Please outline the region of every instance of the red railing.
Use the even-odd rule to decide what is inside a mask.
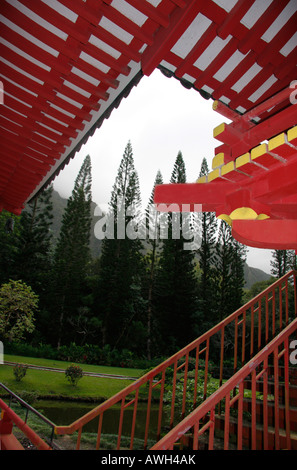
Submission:
[[[12,430],[14,424],[23,434],[34,446],[38,450],[52,450],[52,447],[43,440],[26,422],[22,419],[1,399],[0,400],[1,417],[0,424],[0,451],[3,447],[8,450],[14,450],[16,447],[17,439],[12,440],[12,447],[7,447],[6,444],[7,437],[13,437]],[[18,448],[22,448],[19,445]]]
[[[235,374],[297,316],[296,301],[296,271],[290,271],[242,307],[174,355],[133,383],[68,426],[56,426],[56,435],[71,434],[78,431],[76,449],[80,448],[83,428],[91,421],[98,419],[96,450],[100,448],[101,437],[104,432],[104,414],[116,404],[120,405],[118,424],[118,435],[116,448],[120,449],[123,435],[130,438],[129,448],[134,449],[137,418],[140,402],[146,406],[146,416],[143,432],[136,436],[141,440],[143,449],[151,448],[169,430],[182,420],[211,394],[210,372],[217,375],[219,386],[223,385],[223,380]],[[125,419],[129,420],[129,432],[123,430]],[[157,405],[157,419],[153,420],[153,407]]]
[[[224,450],[229,450],[230,424],[230,410],[235,408],[237,433],[236,445],[238,450],[242,450],[244,446],[243,431],[243,408],[245,381],[250,378],[252,391],[251,398],[251,450],[257,450],[261,444],[263,450],[273,449],[278,450],[282,448],[291,450],[290,425],[290,414],[289,401],[290,397],[289,374],[290,337],[296,339],[297,327],[297,318],[246,364],[195,410],[157,443],[153,446],[151,450],[160,450],[173,449],[175,443],[182,441],[182,437],[191,429],[193,437],[192,448],[196,451],[199,447],[199,439],[203,439],[203,446],[207,441],[207,448],[210,450],[214,449],[215,430],[215,421],[217,416],[223,414],[224,422],[223,446]],[[279,403],[279,392],[280,382],[279,371],[281,361],[284,366],[284,372],[285,408],[284,413],[285,417],[284,434],[280,434]],[[257,394],[257,385],[261,381],[263,392],[263,408],[260,445],[257,435],[256,406]],[[272,434],[269,434],[268,419],[268,380],[269,374],[273,381],[274,397],[274,420]],[[272,366],[272,375],[270,370]]]

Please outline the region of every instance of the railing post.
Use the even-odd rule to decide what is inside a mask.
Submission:
[[[228,450],[229,448],[229,438],[230,418],[230,393],[228,393],[225,398],[225,409],[224,428],[224,450]]]
[[[275,443],[275,450],[279,450],[280,446],[279,431],[279,380],[278,359],[278,347],[277,345],[274,351],[274,421]]]
[[[294,277],[294,299],[295,313],[295,317],[297,317],[297,287],[296,278],[297,274],[295,271],[293,275]]]
[[[268,450],[268,401],[267,397],[268,393],[268,360],[267,357],[264,361],[263,367],[265,371],[263,375],[263,450]]]
[[[284,343],[285,351],[284,359],[285,379],[285,426],[286,434],[287,450],[291,450],[290,428],[290,402],[289,395],[290,391],[289,382],[289,339],[288,336],[285,340],[285,345]]]
[[[257,445],[256,432],[256,370],[253,370],[251,374],[252,382],[252,417],[252,421],[251,425],[252,429],[252,450],[256,450]]]

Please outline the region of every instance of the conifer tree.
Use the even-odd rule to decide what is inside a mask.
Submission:
[[[161,254],[157,279],[156,298],[156,307],[158,314],[158,318],[160,333],[160,345],[162,349],[160,353],[171,353],[177,350],[177,348],[184,346],[193,339],[193,322],[195,321],[197,296],[194,257],[194,252],[184,249],[185,238],[182,229],[182,218],[183,214],[173,212],[168,214],[168,238],[163,240],[162,250]],[[182,153],[179,152],[175,161],[170,182],[173,184],[186,182],[186,171]]]
[[[48,276],[51,266],[51,247],[52,235],[51,228],[53,217],[52,193],[53,189],[52,184],[26,206],[20,217],[18,244],[18,255],[16,261],[16,267],[17,277],[28,283],[39,296],[42,296],[48,283]]]
[[[289,266],[289,260],[288,251],[286,250],[274,250],[272,253],[272,259],[270,263],[271,267],[271,272],[272,276],[279,278],[283,276],[288,270]]]
[[[141,289],[142,277],[142,255],[141,251],[143,247],[142,241],[137,231],[141,209],[141,200],[138,176],[134,164],[132,145],[128,141],[121,161],[111,195],[109,219],[112,223],[111,232],[103,239],[100,263],[100,277],[96,301],[99,317],[102,322],[102,345],[108,344],[112,347],[119,349],[126,347],[130,349],[137,348],[145,337],[144,314],[144,307]],[[135,333],[136,328],[140,331],[138,337]]]
[[[231,280],[231,287],[230,291],[232,304],[231,303],[230,314],[241,306],[243,302],[245,279],[244,268],[246,260],[247,250],[246,246],[242,244],[232,237],[232,250],[231,273],[232,273]]]
[[[201,219],[201,245],[197,253],[198,255],[200,272],[199,289],[199,309],[201,316],[200,328],[204,330],[214,325],[217,314],[217,290],[216,285],[217,281],[216,264],[216,254],[217,230],[218,230],[217,221],[215,213],[209,212],[203,212]],[[207,161],[204,157],[202,161],[201,168],[199,176],[206,176],[209,171]]]
[[[288,251],[289,265],[289,269],[297,270],[297,258],[296,254],[297,254],[295,250],[290,250]]]
[[[16,259],[18,255],[18,242],[19,232],[20,216],[17,216],[5,210],[0,213],[0,286],[5,282],[7,282],[11,279],[16,279]]]
[[[244,276],[244,266],[246,258],[246,247],[233,238],[231,231],[231,228],[223,219],[220,224],[216,249],[216,262],[218,285],[218,292],[219,296],[218,301],[218,309],[217,321],[220,321],[224,318],[232,313],[242,305],[243,295],[243,290],[245,281]]]
[[[61,228],[54,254],[53,283],[53,305],[58,315],[57,322],[55,326],[58,337],[57,343],[59,347],[62,340],[66,340],[67,336],[67,327],[71,326],[67,320],[77,315],[80,304],[80,300],[90,258],[90,249],[89,245],[91,222],[91,184],[92,180],[91,171],[91,162],[89,154],[85,159],[76,178],[73,191],[67,202],[67,205],[63,215]]]
[[[147,358],[150,360],[152,356],[152,338],[155,336],[151,333],[155,330],[155,315],[154,302],[156,273],[158,268],[158,259],[159,261],[161,243],[160,236],[160,215],[154,205],[154,192],[156,185],[163,184],[162,172],[158,171],[155,180],[153,188],[146,211],[146,244],[148,252],[145,258],[146,273],[145,284],[145,292],[144,297],[147,298]]]
[[[217,244],[216,247],[216,258],[217,278],[218,282],[217,286],[218,298],[218,310],[217,308],[218,316],[217,321],[220,321],[232,312],[230,310],[230,292],[232,275],[231,266],[233,256],[231,231],[229,225],[225,221],[221,220],[219,227]]]

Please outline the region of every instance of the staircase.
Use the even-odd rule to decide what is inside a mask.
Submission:
[[[127,448],[127,436],[129,441],[128,449],[135,449],[136,440],[143,450],[187,449],[297,449],[297,369],[294,350],[297,350],[297,330],[296,272],[292,270],[242,307],[181,350],[123,390],[68,426],[55,426],[55,435],[77,434],[76,449],[80,450],[84,430],[90,421],[96,420],[98,424],[96,449],[103,449],[104,417],[110,408],[116,405],[120,406],[116,449]],[[141,404],[146,406],[146,420],[142,430],[137,429],[137,418]],[[214,391],[211,376],[216,378],[217,387]],[[157,406],[157,418],[152,412]],[[0,420],[0,442],[1,438],[1,424]]]

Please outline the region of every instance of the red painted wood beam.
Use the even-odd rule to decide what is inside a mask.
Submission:
[[[286,250],[297,249],[297,220],[279,220],[268,219],[264,220],[233,220],[232,233],[233,237],[241,243],[249,246],[258,248]]]
[[[253,26],[239,42],[239,50],[245,55],[249,50],[254,49],[254,45],[258,42],[259,39],[264,33],[271,25],[281,13],[285,7],[289,2],[289,0],[282,0],[281,2],[278,0],[274,0],[270,6],[267,15],[267,12],[259,17],[259,18]]]
[[[160,63],[169,50],[170,50],[195,18],[201,9],[202,0],[189,0],[183,2],[184,6],[175,8],[170,17],[170,25],[166,28],[160,27],[154,38],[154,42],[152,46],[146,48],[142,56],[142,69],[145,75],[150,75]]]
[[[194,210],[194,204],[202,204],[202,211],[216,211],[218,207],[225,204],[227,194],[235,191],[239,188],[237,184],[229,182],[214,182],[210,184],[187,183],[185,184],[170,184],[156,185],[154,193],[154,203],[159,207],[157,207],[160,212],[167,212],[170,205],[176,205],[180,211],[183,209],[182,205],[190,205],[192,210]]]
[[[218,36],[223,39],[226,39],[229,34],[232,34],[234,26],[235,28],[242,18],[250,8],[254,2],[254,0],[239,0],[228,14],[224,21],[220,25],[217,30]]]
[[[90,25],[87,21],[79,17],[77,18],[81,20],[78,28],[77,22],[73,22],[45,3],[41,2],[33,2],[30,0],[20,0],[27,8],[51,24],[78,41],[82,43],[86,43],[89,37],[91,32]]]
[[[291,215],[297,204],[296,190],[297,184],[297,158],[291,156],[285,164],[281,162],[268,171],[265,171],[251,178],[247,177],[237,183],[225,180],[217,181],[216,180],[206,183],[167,184],[155,186],[154,201],[160,211],[167,211],[166,205],[175,204],[181,209],[183,204],[189,204],[192,211],[195,204],[202,204],[202,211],[212,211],[217,213],[217,215],[224,213],[229,215],[234,209],[241,207],[249,207],[255,210],[258,214],[263,213],[274,218],[293,219],[297,216]]]
[[[287,87],[283,90],[282,90],[269,98],[263,102],[251,109],[244,114],[241,119],[245,121],[249,121],[253,119],[255,117],[260,116],[269,109],[280,104],[281,103],[288,100],[292,92],[292,88],[288,87]]]
[[[105,42],[110,46],[123,54],[130,59],[139,62],[141,57],[140,53],[134,49],[131,45],[132,44],[128,45],[123,41],[119,39],[100,26],[98,26],[91,29],[92,34],[99,39]]]
[[[211,23],[210,25],[187,55],[184,60],[182,60],[180,64],[175,71],[175,75],[181,79],[185,73],[189,73],[191,75],[189,68],[193,66],[193,62],[194,64],[198,58],[214,39],[217,33],[217,26],[215,23]],[[198,71],[198,68],[196,68],[195,73],[203,73]]]
[[[143,2],[143,0],[126,0],[127,2],[128,3],[140,11],[147,16],[152,20],[158,24],[166,28],[169,26],[169,17],[161,12],[158,8],[153,6],[148,2]]]
[[[264,141],[273,137],[295,125],[297,121],[297,109],[295,105],[289,103],[289,106],[252,127],[240,133],[240,136],[237,141],[231,142],[231,133],[234,139],[233,129],[236,130],[237,122],[225,126],[221,135],[217,134],[215,138],[221,141],[229,147],[229,160],[234,159],[248,151],[263,141]]]

